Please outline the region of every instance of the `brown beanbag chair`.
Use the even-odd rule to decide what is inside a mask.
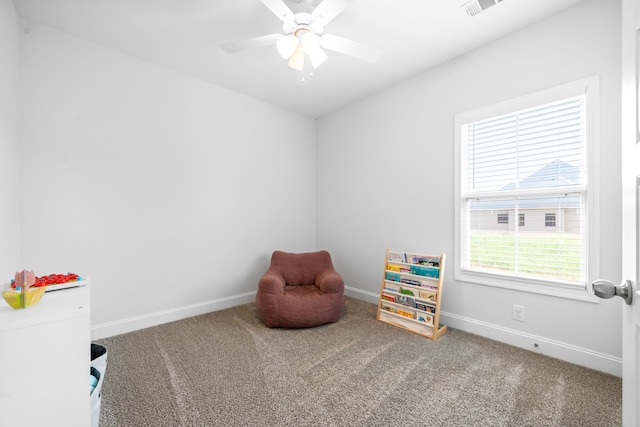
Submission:
[[[256,297],[256,309],[259,317],[268,327],[302,328],[311,327],[339,321],[344,301],[344,282],[342,278],[334,269],[330,254],[326,251],[303,253],[288,253],[280,251],[273,251],[270,267],[259,280],[258,289]]]

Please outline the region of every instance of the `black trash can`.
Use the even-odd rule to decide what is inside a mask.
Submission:
[[[105,377],[107,361],[107,348],[101,345],[92,343],[91,346],[91,362],[90,371],[91,387],[90,391],[91,419],[91,427],[99,427],[101,396],[101,388]]]

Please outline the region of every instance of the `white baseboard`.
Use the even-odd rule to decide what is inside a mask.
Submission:
[[[377,305],[380,297],[381,296],[377,293],[366,291],[348,286],[345,286],[345,295],[361,300],[372,303]]]
[[[92,340],[95,340],[138,330],[207,313],[224,309],[256,301],[255,300],[256,291],[245,293],[171,309],[142,315],[105,323],[94,325],[91,330]]]
[[[440,323],[450,327],[491,339],[571,363],[620,377],[622,376],[622,358],[609,355],[551,339],[526,333],[512,329],[441,311]]]
[[[620,377],[622,376],[622,362],[621,358],[535,335],[457,315],[442,311],[440,317],[440,323],[449,327],[491,339],[578,365]],[[379,294],[345,286],[345,295],[371,303],[378,304]]]

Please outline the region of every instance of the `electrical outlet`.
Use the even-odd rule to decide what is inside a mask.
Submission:
[[[525,308],[524,306],[516,305],[514,303],[512,313],[512,318],[519,321],[524,322],[525,320]]]

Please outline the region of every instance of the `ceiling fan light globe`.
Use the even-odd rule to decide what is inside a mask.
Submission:
[[[302,36],[300,40],[300,44],[306,53],[310,53],[320,48],[320,38],[316,34],[306,31]]]
[[[288,66],[293,69],[297,71],[302,71],[304,68],[304,52],[302,48],[298,46],[290,57],[288,62]]]
[[[281,38],[277,41],[276,46],[279,53],[284,60],[290,58],[295,51],[299,44],[297,37],[293,34],[289,35]]]
[[[322,49],[318,47],[318,48],[313,51],[308,53],[309,57],[309,59],[313,68],[317,68],[323,63],[324,63],[328,56],[327,55]]]

